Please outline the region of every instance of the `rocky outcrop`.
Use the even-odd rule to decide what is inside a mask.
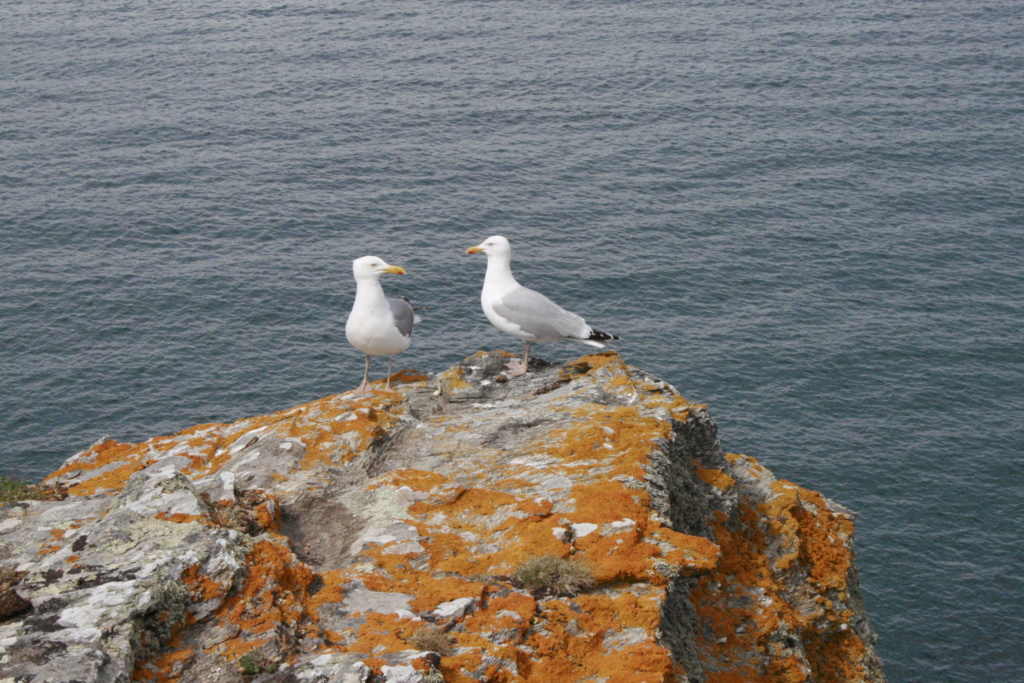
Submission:
[[[853,514],[817,493],[775,478],[752,458],[723,452],[705,407],[688,403],[670,386],[605,351],[564,365],[539,364],[528,376],[509,380],[501,372],[505,355],[478,353],[437,377],[403,373],[391,379],[394,391],[331,396],[287,411],[226,424],[203,425],[135,445],[104,441],[71,458],[44,482],[67,491],[65,500],[21,502],[0,506],[0,584],[12,608],[0,613],[0,681],[358,682],[665,681],[883,681],[859,590],[852,546]],[[568,560],[590,580],[572,591],[523,581],[523,564],[540,557]]]

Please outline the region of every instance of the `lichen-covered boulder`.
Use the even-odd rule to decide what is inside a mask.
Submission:
[[[665,681],[883,681],[857,582],[852,546],[853,515],[820,495],[779,480],[750,457],[723,453],[704,407],[686,402],[674,388],[604,351],[563,365],[541,364],[519,379],[502,374],[503,353],[478,353],[436,377],[402,373],[392,378],[393,391],[333,396],[289,410],[225,425],[205,425],[135,445],[104,441],[74,456],[46,481],[69,492],[65,500],[25,502],[0,506],[0,571],[13,607],[0,615],[0,681],[360,682]],[[554,570],[581,573],[574,581],[524,580],[524,570],[540,557]]]

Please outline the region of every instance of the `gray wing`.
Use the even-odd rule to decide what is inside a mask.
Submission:
[[[506,295],[492,307],[496,313],[520,326],[523,331],[539,340],[552,340],[564,338],[586,339],[590,336],[591,330],[582,317],[563,309],[544,295],[525,287],[521,287]]]
[[[416,322],[416,316],[412,306],[405,298],[388,298],[387,300],[394,318],[396,326],[403,336],[410,337],[412,333],[414,322]]]

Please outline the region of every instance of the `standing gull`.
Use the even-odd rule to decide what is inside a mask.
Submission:
[[[487,268],[481,295],[481,305],[488,320],[501,331],[525,340],[521,363],[510,362],[506,366],[514,377],[528,372],[530,342],[547,342],[559,340],[574,340],[597,347],[605,347],[604,341],[618,339],[617,336],[598,331],[589,326],[583,318],[562,308],[542,294],[519,284],[510,270],[511,248],[507,238],[493,235],[479,245],[468,248],[466,254],[483,253],[487,256]]]
[[[410,346],[413,324],[421,321],[406,298],[386,298],[379,280],[383,273],[405,274],[405,270],[398,266],[388,265],[384,260],[374,256],[365,256],[353,261],[353,274],[357,284],[356,295],[352,310],[347,320],[345,329],[347,341],[366,355],[363,381],[356,391],[361,392],[370,391],[368,376],[372,356],[388,355],[388,377],[385,390],[390,390],[393,355],[405,350]]]

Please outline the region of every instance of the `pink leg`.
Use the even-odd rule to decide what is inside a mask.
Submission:
[[[362,382],[355,391],[358,393],[364,393],[369,392],[372,390],[369,383],[368,378],[371,356],[367,354],[365,362],[364,376]]]
[[[505,366],[509,371],[509,376],[516,377],[525,374],[528,370],[530,344],[528,341],[524,341],[523,356],[521,364],[513,361],[505,364]]]

